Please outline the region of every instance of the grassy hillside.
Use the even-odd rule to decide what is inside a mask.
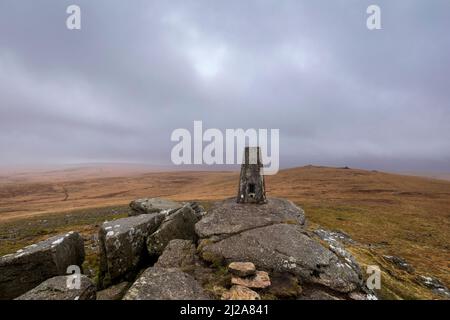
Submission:
[[[304,208],[312,230],[320,225],[325,228],[343,230],[359,243],[349,248],[362,264],[375,264],[381,266],[383,273],[382,295],[386,298],[437,298],[416,281],[417,274],[433,275],[450,287],[450,182],[425,178],[405,176],[372,171],[308,166],[283,171],[266,179],[268,196],[288,198]],[[236,195],[238,172],[180,172],[135,174],[92,178],[92,172],[86,177],[81,170],[78,176],[69,178],[40,179],[35,176],[31,179],[20,179],[4,176],[0,181],[0,254],[5,254],[22,246],[66,229],[81,230],[88,237],[96,232],[95,224],[104,220],[124,216],[126,212],[126,205],[135,198],[159,196],[180,200],[200,200],[207,204],[214,200]],[[399,270],[383,259],[381,255],[395,255],[406,259],[417,271],[412,274]]]
[[[383,272],[385,296],[393,298],[399,297],[408,298],[432,298],[427,291],[417,285],[415,276],[393,269],[391,265],[382,259],[381,255],[393,255],[402,257],[412,264],[417,273],[433,275],[439,278],[448,286],[450,282],[450,183],[445,181],[366,171],[328,168],[306,167],[281,172],[279,176],[269,179],[271,193],[278,196],[286,196],[304,208],[312,225],[317,224],[330,229],[338,229],[350,234],[353,239],[364,244],[372,244],[371,248],[356,246],[351,249],[361,263],[381,265]]]

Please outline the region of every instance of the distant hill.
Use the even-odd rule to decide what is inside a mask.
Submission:
[[[414,176],[426,177],[436,179],[445,180],[450,181],[450,173],[448,172],[406,172],[402,173],[402,174]]]

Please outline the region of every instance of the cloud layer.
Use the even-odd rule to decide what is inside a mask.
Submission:
[[[132,162],[170,164],[170,133],[177,128],[192,128],[194,120],[202,120],[206,128],[280,128],[281,165],[286,166],[317,164],[395,170],[450,170],[450,36],[450,2],[446,0],[375,1],[382,8],[382,31],[369,31],[366,27],[366,9],[373,1],[350,0],[328,1],[271,0],[227,1],[142,1],[78,0],[82,13],[82,31],[70,31],[65,27],[66,9],[73,1],[31,1],[3,0],[0,5],[0,165],[79,162]]]

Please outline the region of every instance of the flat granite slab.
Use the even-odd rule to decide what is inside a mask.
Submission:
[[[216,203],[208,212],[208,214],[199,222],[195,226],[196,233],[201,239],[214,237],[221,238],[248,230],[280,223],[294,224],[302,226],[305,224],[305,214],[303,210],[287,199],[268,198],[266,204],[240,204],[236,202],[235,198],[231,198],[224,201]]]

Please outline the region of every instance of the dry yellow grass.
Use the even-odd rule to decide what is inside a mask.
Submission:
[[[380,257],[384,254],[401,256],[411,263],[419,274],[429,274],[439,278],[448,286],[450,285],[450,181],[399,175],[372,171],[308,166],[281,171],[275,176],[268,177],[266,182],[268,195],[274,197],[285,197],[303,207],[312,226],[320,225],[326,228],[342,230],[361,243],[378,245],[373,249],[351,248],[360,261],[366,264],[375,263],[382,265],[386,280],[390,283],[384,295],[393,298],[429,298],[434,297],[416,285],[412,276],[394,272]],[[184,172],[122,173],[117,177],[110,173],[106,177],[90,172],[86,177],[81,170],[69,176],[64,172],[42,176],[27,176],[20,179],[6,176],[0,180],[0,224],[7,224],[36,216],[56,214],[77,209],[127,205],[133,199],[143,197],[165,197],[177,200],[196,200],[209,201],[234,196],[237,188],[238,172]]]

